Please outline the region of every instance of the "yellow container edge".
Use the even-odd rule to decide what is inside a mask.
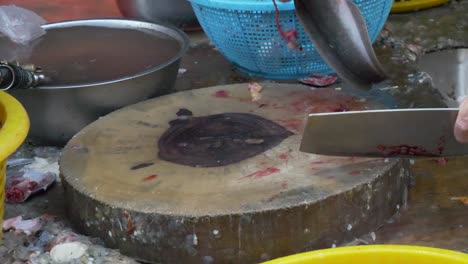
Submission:
[[[0,90],[0,121],[2,122],[2,126],[0,126],[0,226],[2,225],[4,212],[4,206],[5,190],[4,192],[6,177],[6,162],[9,156],[15,152],[21,145],[24,141],[29,131],[30,121],[26,111],[19,101],[10,95]],[[2,237],[2,232],[0,232],[0,244]]]
[[[396,13],[411,12],[425,9],[438,6],[449,2],[451,0],[409,0],[411,1],[394,2],[393,7],[392,5],[391,11],[392,13]]]
[[[363,262],[358,260],[359,256],[374,254],[376,255],[397,254],[404,256],[409,256],[408,263],[412,263],[417,264],[418,259],[423,260],[433,259],[434,257],[438,257],[444,260],[444,264],[468,264],[468,254],[444,249],[418,246],[402,245],[367,245],[365,246],[353,246],[325,249],[317,250],[284,257],[262,263],[265,264],[306,264],[311,263],[330,264],[334,264],[333,258],[334,256],[345,255],[349,259],[349,263],[372,264],[368,262]]]

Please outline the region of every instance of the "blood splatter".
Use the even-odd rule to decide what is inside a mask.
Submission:
[[[279,157],[280,159],[284,160],[288,159],[288,154],[284,153],[282,154],[280,154]]]
[[[147,182],[155,179],[159,176],[155,174],[153,175],[151,175],[144,178],[143,181],[146,182]]]
[[[211,95],[218,98],[226,98],[230,97],[230,93],[227,91],[224,90],[220,90]]]
[[[281,183],[281,188],[283,189],[287,189],[288,188],[288,184],[286,181]]]
[[[443,165],[444,165],[448,163],[448,159],[446,158],[440,158],[432,160],[436,163]]]
[[[291,130],[296,133],[298,133],[302,131],[304,126],[304,121],[301,119],[295,118],[291,118],[293,119],[282,119],[276,120],[278,123],[285,127],[290,129]]]
[[[12,188],[7,190],[6,191],[6,200],[12,203],[19,203],[24,201],[25,200],[23,192],[16,188]]]
[[[356,110],[363,110],[369,107],[370,103],[358,97],[336,91],[332,89],[317,89],[312,91],[300,92],[292,92],[288,94],[293,98],[289,104],[285,105],[273,105],[273,108],[278,109],[286,109],[290,111],[302,114],[307,113],[313,113],[336,112]]]
[[[274,173],[276,173],[280,171],[280,169],[273,167],[269,167],[269,168],[262,170],[257,171],[242,178],[261,178],[270,175]]]
[[[355,175],[360,174],[363,172],[359,170],[354,170],[348,173],[351,175]]]
[[[332,109],[333,112],[343,112],[350,111],[350,108],[345,105],[340,104],[337,108]]]
[[[283,105],[281,105],[277,103],[273,103],[271,106],[271,108],[276,109],[286,109],[287,107]]]
[[[440,156],[443,152],[445,148],[446,141],[445,136],[441,136],[438,141],[438,149],[437,147],[439,154]]]
[[[331,161],[320,160],[318,161],[313,161],[309,163],[312,165],[316,165],[327,164],[331,162]]]
[[[422,156],[433,157],[438,156],[428,151],[424,148],[417,146],[404,145],[388,146],[382,145],[378,145],[377,148],[380,152],[387,156],[400,155]]]
[[[127,219],[127,233],[129,234],[133,234],[134,230],[135,232],[135,227],[134,222],[130,214],[126,211],[124,211],[123,214]]]

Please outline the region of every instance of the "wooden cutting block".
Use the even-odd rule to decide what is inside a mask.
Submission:
[[[311,89],[302,85],[263,84],[261,99],[253,102],[247,84],[212,87],[164,96],[127,107],[103,117],[80,132],[65,147],[60,163],[60,167],[70,220],[78,230],[87,235],[103,239],[106,244],[142,261],[157,263],[254,263],[308,250],[333,246],[374,230],[392,216],[405,201],[409,179],[406,163],[398,159],[377,159],[346,157],[328,157],[298,152],[303,127],[307,113],[317,112],[374,109],[380,106],[334,88]]]

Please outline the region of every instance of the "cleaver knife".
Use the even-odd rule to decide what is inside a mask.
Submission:
[[[357,111],[309,114],[306,124],[301,144],[300,151],[322,155],[366,157],[436,157],[459,156],[468,154],[468,144],[459,144],[452,133],[459,108],[425,108],[423,109],[402,109]]]

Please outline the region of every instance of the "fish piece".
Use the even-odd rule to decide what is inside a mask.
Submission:
[[[21,203],[28,199],[32,195],[42,190],[46,190],[49,186],[57,180],[58,173],[58,163],[54,162],[50,163],[47,159],[35,158],[32,163],[16,171],[8,171],[7,173],[5,189],[6,197],[6,202],[11,203]]]
[[[299,80],[300,83],[317,87],[325,87],[330,85],[336,82],[338,78],[337,76],[320,74],[311,74],[310,76],[300,79]]]
[[[2,226],[3,230],[8,230],[14,227],[14,225],[18,222],[22,221],[22,216],[19,216],[4,220]]]
[[[252,102],[253,102],[257,101],[261,99],[261,91],[263,90],[263,86],[262,86],[256,82],[251,82],[248,84],[248,88],[252,98]]]
[[[4,231],[7,231],[11,229],[14,229],[16,233],[23,233],[27,235],[30,235],[35,233],[41,229],[43,225],[45,220],[42,216],[35,218],[27,220],[23,220],[22,216],[19,216],[12,218],[4,221],[4,222],[2,227]]]
[[[11,203],[21,203],[28,199],[31,195],[36,193],[42,190],[46,190],[56,179],[56,175],[50,172],[45,173],[34,171],[30,171],[25,173],[21,173],[11,176],[7,176],[6,184],[5,189],[5,194],[6,202]]]

